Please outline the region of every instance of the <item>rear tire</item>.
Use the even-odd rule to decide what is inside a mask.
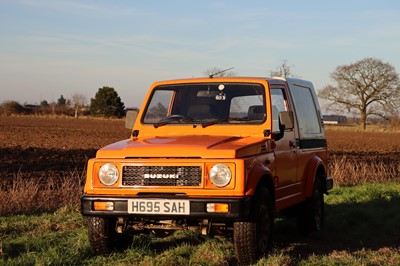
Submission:
[[[314,231],[319,231],[322,229],[324,222],[324,203],[323,188],[321,180],[318,178],[316,178],[314,184],[312,195],[312,197],[306,200],[300,207],[299,212],[297,218],[297,223],[298,229],[301,234],[306,235]]]
[[[126,233],[118,234],[115,229],[116,222],[114,219],[110,219],[98,217],[87,217],[87,224],[89,240],[91,246],[95,254],[99,255],[111,253],[114,250],[123,250],[129,247],[132,243],[133,237]]]
[[[262,187],[262,188],[257,189],[254,200],[254,207],[249,221],[237,222],[234,223],[234,245],[237,258],[241,265],[248,265],[255,262],[258,259],[267,253],[271,245],[272,232],[274,220],[271,199],[269,192],[266,188]]]

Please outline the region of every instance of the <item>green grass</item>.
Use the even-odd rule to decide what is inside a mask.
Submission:
[[[0,265],[237,265],[232,242],[222,238],[210,239],[189,231],[178,231],[164,239],[147,236],[136,236],[130,249],[123,252],[116,252],[106,256],[96,256],[91,252],[83,219],[77,209],[62,208],[54,213],[45,213],[34,215],[20,215],[0,217],[0,233],[2,248],[0,259]],[[324,231],[304,237],[298,235],[294,221],[276,218],[274,245],[269,256],[258,261],[255,265],[400,265],[400,183],[388,183],[386,184],[368,184],[351,187],[336,187],[326,198],[326,218]]]
[[[357,248],[368,247],[374,249],[390,246],[400,246],[400,185],[399,183],[390,183],[386,184],[374,184],[376,185],[367,184],[360,186],[352,187],[336,188],[327,199],[328,211],[328,215],[327,219],[331,221],[326,228],[336,232],[336,239],[344,244],[347,243]],[[339,233],[345,227],[344,234]]]

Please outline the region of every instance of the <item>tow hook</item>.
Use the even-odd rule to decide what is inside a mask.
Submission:
[[[116,232],[120,234],[123,233],[124,229],[125,231],[126,225],[125,220],[123,218],[119,217],[117,220],[116,225]]]
[[[210,232],[212,223],[207,220],[202,220],[201,225],[201,234],[204,235],[208,235]]]

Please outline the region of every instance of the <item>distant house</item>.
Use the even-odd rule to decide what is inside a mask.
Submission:
[[[33,114],[37,115],[40,110],[40,105],[32,104],[24,104],[24,108],[26,113]]]
[[[40,109],[40,105],[30,104],[24,104],[24,108],[31,110],[36,110]]]
[[[333,125],[338,124],[347,124],[347,117],[342,115],[323,115],[323,118],[324,124],[330,125],[329,124]]]

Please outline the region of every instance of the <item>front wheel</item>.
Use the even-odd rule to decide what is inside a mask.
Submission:
[[[323,188],[321,180],[318,178],[316,178],[314,184],[312,195],[312,197],[306,200],[300,207],[299,212],[297,218],[297,224],[299,232],[304,235],[309,233],[313,231],[319,231],[322,229],[324,222],[324,203]]]
[[[237,258],[241,265],[247,265],[255,262],[259,258],[267,253],[271,245],[272,231],[274,222],[271,198],[268,190],[264,187],[257,190],[255,196],[255,204],[249,221],[235,222],[234,225],[234,245]]]
[[[133,238],[132,236],[126,233],[118,234],[115,229],[116,222],[115,219],[110,219],[98,217],[87,217],[87,224],[89,240],[91,246],[94,252],[98,255],[107,254],[114,250],[122,250],[128,248],[132,244]]]

